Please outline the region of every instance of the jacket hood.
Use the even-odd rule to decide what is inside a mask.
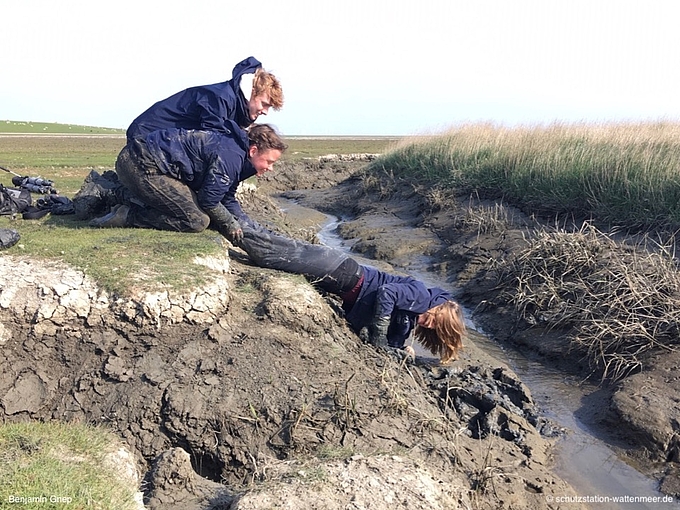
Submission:
[[[252,122],[249,115],[248,108],[248,102],[250,98],[245,98],[240,86],[241,80],[243,75],[253,73],[263,65],[255,58],[251,56],[236,64],[232,71],[232,77],[229,81],[231,87],[235,95],[238,99],[236,116],[238,124],[243,127],[249,126]]]
[[[453,301],[453,296],[447,291],[440,288],[434,287],[428,289],[430,296],[430,308],[432,308],[452,299]]]

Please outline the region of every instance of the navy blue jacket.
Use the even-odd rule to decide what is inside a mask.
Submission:
[[[214,208],[220,202],[237,218],[247,217],[235,197],[236,191],[240,182],[257,173],[247,157],[248,145],[243,146],[240,137],[227,136],[217,132],[179,129],[168,129],[152,132],[146,138],[147,148],[161,172],[185,183],[196,192],[198,205],[204,210]]]
[[[435,287],[427,288],[424,283],[411,277],[395,275],[383,272],[369,266],[363,266],[364,280],[356,302],[346,314],[346,318],[352,328],[358,333],[363,327],[367,327],[374,317],[392,316],[387,337],[390,346],[402,348],[416,325],[417,317],[428,310],[451,299],[451,294],[443,289]]]
[[[143,139],[154,130],[174,128],[212,130],[229,135],[249,126],[252,122],[248,112],[248,104],[249,98],[245,98],[240,88],[241,78],[244,74],[254,73],[262,64],[252,56],[235,65],[231,79],[220,83],[189,88],[156,103],[136,118],[127,130],[127,141],[137,138]]]

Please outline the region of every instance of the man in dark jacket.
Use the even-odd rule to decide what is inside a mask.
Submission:
[[[260,62],[252,56],[235,65],[231,79],[225,82],[188,88],[154,104],[134,120],[127,130],[127,140],[143,139],[152,131],[175,128],[190,130],[211,130],[230,135],[239,128],[245,129],[261,115],[266,115],[270,109],[279,110],[283,105],[283,95],[281,85],[276,77],[263,69]]]
[[[260,62],[252,56],[235,65],[230,81],[188,88],[154,104],[134,120],[127,131],[128,152],[139,152],[139,147],[133,147],[135,139],[146,143],[146,137],[154,131],[174,129],[212,131],[241,140],[241,145],[248,146],[248,139],[244,129],[250,125],[261,115],[266,115],[270,109],[279,110],[283,105],[283,95],[281,85],[276,77],[263,69]],[[117,181],[103,180],[96,174],[87,180],[73,199],[77,217],[87,219],[100,215],[110,207],[112,201],[121,202],[122,188]]]
[[[269,171],[287,147],[272,127],[264,123],[250,127],[247,142],[238,136],[229,136],[213,131],[174,129],[153,131],[143,139],[134,139],[119,154],[116,164],[116,172],[120,181],[134,196],[132,203],[115,206],[109,214],[91,221],[91,227],[132,227],[189,232],[201,232],[212,222],[214,227],[233,243],[242,236],[240,221],[250,221],[235,197],[240,182],[250,177]]]

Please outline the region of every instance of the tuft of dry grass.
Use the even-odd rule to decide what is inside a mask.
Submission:
[[[572,345],[584,353],[592,366],[600,372],[603,379],[618,380],[641,368],[646,354],[661,350],[675,350],[680,338],[680,273],[672,251],[673,241],[663,244],[654,243],[648,238],[634,246],[623,245],[587,222],[580,230],[573,232],[558,229],[537,231],[524,251],[503,266],[504,280],[513,302],[521,317],[545,327],[569,330]],[[651,242],[655,249],[648,249]]]
[[[506,206],[501,203],[495,203],[492,205],[475,205],[471,204],[465,208],[461,215],[456,217],[454,223],[465,230],[472,229],[476,230],[478,236],[495,232],[504,232],[513,222],[513,218]]]

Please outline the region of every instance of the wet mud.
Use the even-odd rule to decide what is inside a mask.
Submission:
[[[162,314],[153,318],[141,302],[105,304],[79,312],[48,315],[41,307],[42,295],[62,291],[57,271],[39,275],[21,292],[35,296],[17,311],[0,283],[0,414],[4,421],[44,420],[77,421],[106,426],[119,435],[136,458],[147,508],[272,508],[275,502],[281,508],[394,508],[397,503],[409,508],[589,508],[582,504],[556,502],[556,497],[576,495],[572,487],[556,474],[551,450],[563,431],[541,411],[530,391],[511,367],[478,348],[472,335],[460,359],[445,367],[425,355],[412,362],[363,344],[345,323],[335,297],[322,295],[303,278],[253,266],[238,248],[224,250],[229,268],[220,281],[228,295],[216,297],[221,309],[172,321]],[[260,185],[259,195],[244,198],[244,208],[255,218],[298,237],[318,229],[320,216],[285,215],[267,196],[280,195],[345,219],[341,235],[358,240],[354,249],[379,263],[407,269],[414,258],[429,254],[438,260],[431,272],[462,289],[461,300],[478,308],[488,284],[476,279],[493,251],[502,249],[497,240],[461,239],[442,216],[426,215],[418,194],[403,190],[389,197],[369,193],[359,177],[353,177],[360,166],[352,163],[304,163],[279,170]],[[484,324],[495,333],[508,329],[512,317],[498,308],[495,322]],[[385,216],[385,223],[376,231],[361,218],[373,210]],[[603,424],[617,417],[615,394],[597,405],[614,409],[601,418]],[[639,431],[640,442],[654,459],[653,441]],[[74,301],[63,299],[55,307],[68,309]],[[94,288],[88,296],[95,303],[100,295]],[[446,256],[442,256],[442,240],[447,240]],[[661,432],[656,443],[668,442]]]

